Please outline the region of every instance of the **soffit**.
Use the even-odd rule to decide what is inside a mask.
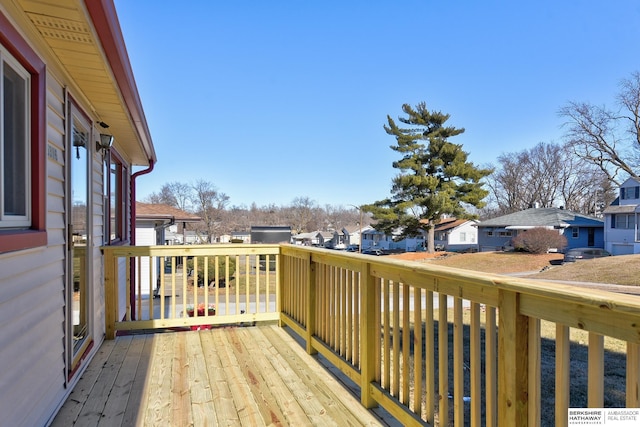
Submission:
[[[104,51],[83,0],[20,0],[20,4],[28,17],[61,65],[93,108],[98,120],[110,125],[106,132],[114,134],[114,145],[135,165],[149,165],[149,159],[155,157],[149,135],[140,135],[140,119],[136,123],[126,102],[111,65]],[[108,25],[112,31],[121,31],[114,15]],[[144,118],[141,110],[135,114]],[[128,56],[124,60],[128,63]],[[142,125],[146,128],[146,122]]]

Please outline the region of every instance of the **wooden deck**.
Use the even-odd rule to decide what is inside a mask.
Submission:
[[[301,347],[284,329],[274,325],[216,328],[211,330],[130,335],[118,337],[103,344],[54,421],[53,426],[83,425],[136,426],[207,426],[220,425],[243,426],[280,425],[302,426],[311,425],[331,426],[387,425],[375,412],[366,410],[349,390]]]

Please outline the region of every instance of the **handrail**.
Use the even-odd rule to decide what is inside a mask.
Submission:
[[[380,404],[406,425],[438,422],[445,426],[451,418],[457,423],[468,417],[472,425],[540,425],[543,397],[541,387],[541,322],[556,323],[556,365],[555,406],[543,410],[555,412],[555,425],[567,425],[568,396],[574,380],[569,373],[569,329],[588,331],[588,405],[603,407],[603,336],[627,341],[626,406],[638,408],[640,321],[640,298],[577,286],[467,271],[430,264],[292,246],[282,246],[282,264],[287,267],[290,259],[309,259],[309,265],[297,269],[299,278],[283,280],[283,296],[299,292],[299,283],[310,283],[307,305],[315,306],[315,319],[310,323],[308,316],[290,315],[300,308],[293,303],[282,304],[283,322],[308,339],[307,346],[310,352],[319,352],[362,387],[362,404],[368,407]],[[360,344],[359,360],[343,348],[352,340]],[[463,319],[467,314],[470,319],[467,326]]]
[[[566,425],[570,390],[577,388],[576,379],[570,373],[571,333],[581,330],[589,333],[583,344],[588,350],[588,406],[602,408],[607,388],[604,384],[604,337],[626,341],[626,396],[623,404],[629,407],[640,407],[640,298],[576,286],[482,273],[394,259],[291,245],[233,245],[105,248],[105,277],[108,338],[118,329],[133,328],[132,324],[147,327],[193,326],[204,321],[213,324],[278,320],[304,339],[307,352],[321,354],[361,388],[361,402],[365,407],[382,406],[406,425],[462,423],[466,419],[473,425],[540,425],[542,413],[555,413],[555,425]],[[262,311],[254,307],[248,313],[229,312],[193,319],[183,314],[142,321],[126,318],[126,310],[117,309],[122,281],[144,282],[143,278],[127,278],[123,264],[141,259],[172,259],[167,278],[173,288],[186,294],[200,295],[197,289],[190,290],[185,275],[178,276],[175,262],[190,257],[210,257],[229,266],[232,259],[239,271],[233,279],[216,267],[214,277],[247,285],[213,289],[208,296],[225,307],[252,299],[272,302]],[[551,405],[545,397],[552,392],[541,387],[541,353],[543,344],[551,338],[541,336],[541,322],[555,323],[555,389]],[[173,307],[182,302],[182,296],[164,295]]]
[[[105,298],[106,334],[108,339],[112,339],[117,331],[162,328],[208,328],[214,325],[263,321],[275,321],[279,319],[278,303],[279,295],[279,247],[275,245],[231,245],[156,246],[109,246],[103,248],[105,263]],[[135,294],[136,316],[132,318],[130,292]],[[136,262],[137,277],[130,277],[130,262]]]

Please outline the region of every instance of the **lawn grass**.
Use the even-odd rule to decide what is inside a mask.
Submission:
[[[480,252],[465,254],[455,254],[427,259],[422,261],[450,267],[497,274],[529,273],[527,277],[541,279],[612,284],[631,286],[640,286],[640,255],[621,255],[561,264],[562,254],[548,254],[536,255],[518,252]]]

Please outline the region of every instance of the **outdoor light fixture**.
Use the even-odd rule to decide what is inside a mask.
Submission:
[[[114,139],[113,135],[107,134],[100,134],[100,139],[97,143],[97,149],[106,151],[106,150],[110,149],[113,143],[113,139]]]

